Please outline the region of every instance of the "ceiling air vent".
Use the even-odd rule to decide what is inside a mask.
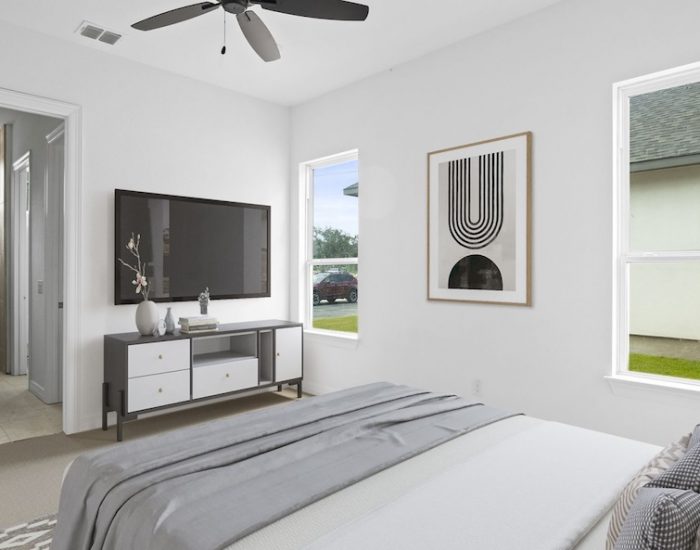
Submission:
[[[102,42],[113,46],[123,35],[106,30],[99,26],[89,22],[83,21],[76,32],[82,36]]]
[[[98,39],[100,41],[106,43],[110,45],[114,45],[121,37],[121,35],[108,31],[104,31]]]

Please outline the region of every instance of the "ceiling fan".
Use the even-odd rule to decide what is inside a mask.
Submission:
[[[213,11],[221,7],[227,12],[235,15],[245,37],[257,54],[266,62],[273,61],[280,58],[279,50],[272,34],[255,12],[248,8],[259,4],[263,9],[293,15],[311,18],[350,21],[363,21],[368,17],[369,6],[343,0],[220,0],[216,2],[203,2],[175,9],[145,19],[131,25],[136,30],[149,31],[185,21]],[[227,51],[224,44],[222,54]]]

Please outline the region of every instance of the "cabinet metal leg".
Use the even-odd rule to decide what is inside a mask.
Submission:
[[[282,390],[282,385],[280,385],[282,384],[278,385],[277,390],[279,392],[283,391]]]
[[[102,389],[103,387],[102,420],[102,430],[105,431],[108,429],[107,421],[108,409],[109,404],[108,401],[108,384],[103,382]]]
[[[121,442],[123,439],[123,419],[125,415],[125,398],[124,391],[122,390],[118,393],[120,393],[120,409],[117,413],[117,441]]]
[[[302,398],[302,384],[301,379],[297,384],[297,397],[298,399]]]

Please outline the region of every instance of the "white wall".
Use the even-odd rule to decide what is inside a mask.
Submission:
[[[631,248],[636,251],[665,250],[678,251],[700,249],[700,215],[697,210],[700,203],[700,166],[695,165],[660,170],[632,173],[630,177],[630,234]],[[630,277],[630,334],[700,340],[700,262],[631,265]]]
[[[113,189],[120,188],[265,204],[272,206],[272,298],[213,302],[210,311],[223,321],[229,321],[287,317],[289,300],[287,279],[288,255],[288,220],[289,113],[287,109],[95,51],[0,23],[0,86],[81,105],[83,109],[84,138],[83,207],[83,261],[81,309],[81,358],[78,390],[80,430],[98,426],[101,412],[102,346],[104,333],[134,331],[134,306],[113,306]],[[199,312],[196,302],[174,305],[175,316]]]
[[[571,0],[292,109],[292,178],[297,179],[299,162],[358,147],[360,156],[360,335],[357,347],[309,336],[305,344],[306,387],[322,391],[383,379],[469,395],[476,379],[482,380],[483,401],[538,416],[662,444],[691,429],[700,419],[700,399],[658,399],[654,394],[626,397],[614,394],[603,377],[612,371],[612,83],[628,78],[700,60],[696,23],[700,18],[700,4],[692,0],[617,0]],[[426,152],[528,130],[533,131],[533,306],[528,308],[477,304],[429,302],[426,298]]]
[[[45,224],[47,205],[46,199],[47,195],[46,182],[47,149],[46,136],[61,123],[59,119],[14,111],[0,108],[0,125],[12,123],[12,156],[11,163],[17,160],[26,153],[30,151],[30,217],[31,221],[30,232],[31,245],[30,256],[30,294],[29,298],[30,318],[30,354],[29,368],[31,372],[31,378],[39,387],[39,393],[44,397],[53,393],[51,388],[52,378],[47,370],[46,351],[47,338],[45,317],[48,306],[45,293],[38,294],[38,281],[46,281],[46,264],[47,250],[45,244],[46,229]]]

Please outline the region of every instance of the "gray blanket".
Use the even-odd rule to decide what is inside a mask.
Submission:
[[[463,434],[514,415],[459,398],[386,383],[376,383],[219,420],[121,444],[80,456],[70,467],[63,486],[52,550],[106,549],[111,550],[218,550],[305,506],[380,471]]]

